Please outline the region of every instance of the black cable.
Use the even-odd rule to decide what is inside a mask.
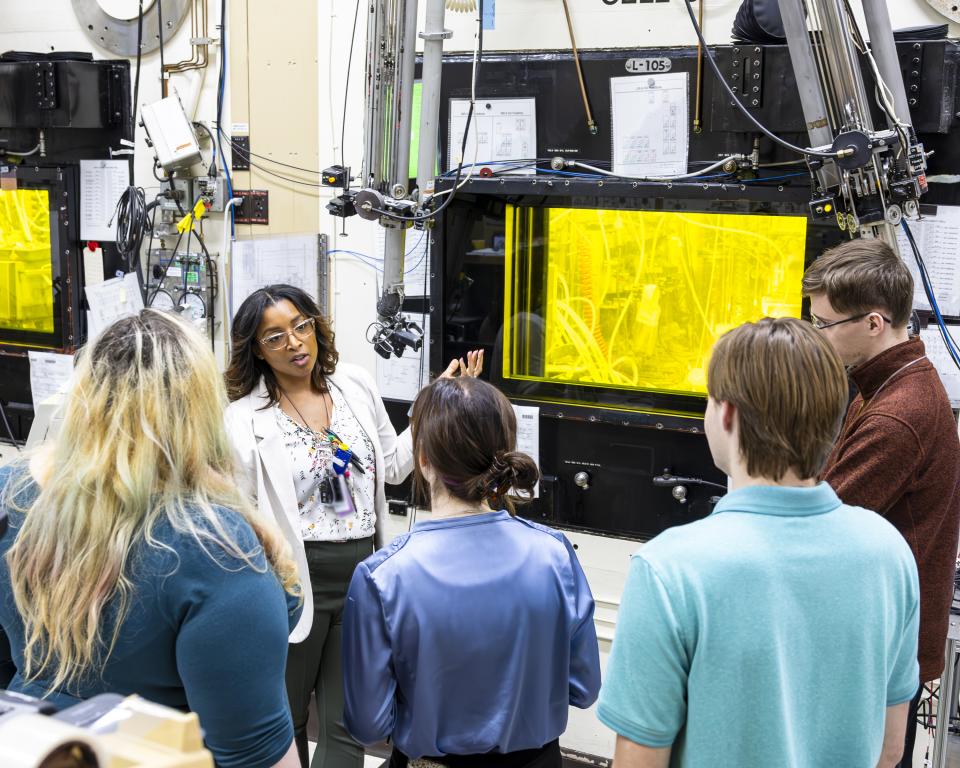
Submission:
[[[191,264],[190,245],[193,233],[193,228],[192,211],[191,218],[185,249],[185,253],[181,262],[182,280],[182,290],[178,305],[179,307],[185,300],[188,293],[188,276]],[[182,307],[186,310],[186,304]]]
[[[234,152],[252,168],[254,168],[266,174],[294,184],[298,184],[309,187],[316,188],[324,187],[324,185],[306,181],[286,176],[275,171],[264,167],[254,162],[249,158],[252,156],[239,146],[231,144],[231,150]],[[316,173],[305,169],[297,169],[310,173]]]
[[[341,167],[346,169],[345,156],[345,136],[347,108],[349,89],[349,85],[356,32],[357,23],[360,6],[360,0],[357,0],[356,4],[348,59],[348,63],[345,81],[345,91],[343,109],[343,114],[341,136]],[[347,185],[349,185],[349,179],[347,179]]]
[[[217,143],[212,132],[208,126],[201,122],[194,122],[193,125],[198,126],[204,130],[210,139],[211,143],[211,148],[212,154],[211,163],[208,169],[207,175],[211,177],[216,177],[217,175],[216,161]]]
[[[116,219],[116,243],[118,250],[125,260],[128,272],[134,271],[139,265],[140,249],[147,225],[147,215],[144,190],[140,187],[130,186],[125,189],[117,203],[114,215]]]
[[[920,272],[921,279],[926,296],[935,317],[939,331],[951,360],[960,370],[960,356],[957,351],[960,347],[948,329],[940,311],[926,265],[907,223],[904,219],[901,223],[912,250]]]
[[[145,294],[144,298],[146,299],[149,289],[149,282],[151,274],[151,254],[155,231],[155,226],[156,212],[159,206],[159,200],[162,194],[158,194],[152,204],[152,214],[150,226],[150,238],[146,253],[146,262],[144,270]]]
[[[426,241],[424,259],[424,277],[423,306],[421,330],[425,332],[427,327],[427,320],[429,309],[429,300],[428,279],[430,272],[430,261],[432,257],[432,248],[430,244],[431,239],[425,231]],[[429,339],[427,339],[425,344],[421,344],[421,354],[422,356],[418,380],[418,391],[423,388],[424,384],[423,378],[424,364],[424,358],[429,366],[429,357],[428,353],[429,345]]]
[[[218,89],[216,118],[217,134],[217,145],[228,186],[228,196],[231,200],[234,196],[232,179],[220,137],[223,132],[222,127],[222,116],[227,53],[227,47],[226,0],[221,0],[220,33],[220,66],[218,76]],[[235,214],[231,206],[231,236],[235,230]]]
[[[180,232],[177,240],[171,253],[171,257],[168,261],[159,279],[155,290],[146,303],[147,306],[151,306],[160,290],[162,285],[168,274],[171,265],[178,249],[183,236],[183,232]]]
[[[139,0],[137,34],[137,49],[135,82],[132,108],[133,134],[130,138],[135,138],[136,126],[136,119],[138,110],[139,90],[141,67],[141,62],[143,31],[143,0]],[[135,183],[134,158],[131,156],[129,162],[129,182],[132,187]]]
[[[412,216],[405,216],[375,208],[371,210],[380,215],[394,220],[414,222],[424,221],[434,218],[448,207],[456,195],[457,188],[462,174],[465,153],[474,110],[474,102],[471,98],[465,125],[460,154],[460,159],[450,192],[442,204],[437,208],[425,214],[419,214]],[[483,0],[478,0],[478,12],[479,16],[477,49],[476,56],[476,67],[473,75],[472,94],[475,93],[481,67],[483,54]]]
[[[295,170],[314,175],[319,175],[320,171],[313,169],[308,169],[279,161],[269,157],[255,153],[249,150],[246,150],[239,146],[224,132],[223,137],[228,143],[232,151],[236,151],[247,158],[254,157],[278,165]]]
[[[21,451],[20,444],[17,440],[14,434],[6,413],[5,405],[0,400],[0,414],[6,430],[11,442],[19,453]]]
[[[162,10],[162,1],[158,0],[157,4],[158,16],[158,29],[160,69],[161,88],[165,91],[164,84],[165,77],[164,48],[164,36]]]
[[[684,0],[684,3],[707,60],[717,79],[742,114],[759,130],[773,141],[790,150],[806,156],[837,158],[836,152],[825,152],[796,146],[774,134],[757,120],[742,103],[733,91],[722,74],[707,44],[696,18],[691,0]]]

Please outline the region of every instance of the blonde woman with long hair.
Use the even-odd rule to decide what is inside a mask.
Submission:
[[[0,623],[9,638],[17,673],[10,688],[66,705],[102,692],[137,693],[149,700],[198,713],[207,744],[220,768],[262,768],[298,765],[284,684],[287,637],[301,610],[300,585],[284,539],[271,523],[263,521],[235,488],[231,450],[222,425],[226,396],[214,358],[199,334],[175,317],[145,309],[138,315],[118,321],[80,353],[60,435],[25,461],[0,469],[0,501],[9,515],[10,529],[0,544]]]

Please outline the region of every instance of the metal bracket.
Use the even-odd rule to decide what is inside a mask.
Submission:
[[[419,38],[425,41],[430,41],[450,39],[453,35],[453,31],[446,29],[441,32],[432,33],[428,32],[421,32],[417,34]]]
[[[919,43],[913,43],[908,48],[899,47],[898,56],[905,90],[909,107],[915,107],[919,102],[921,92],[923,55],[924,47]],[[907,118],[899,117],[903,120]]]
[[[35,65],[35,80],[38,109],[50,110],[55,109],[57,105],[56,80],[56,74],[53,62],[37,62]]]
[[[731,56],[729,82],[734,92],[748,108],[757,108],[762,106],[764,49],[760,46],[741,45],[732,47]]]

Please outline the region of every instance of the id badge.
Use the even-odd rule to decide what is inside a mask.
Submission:
[[[355,514],[356,510],[347,480],[342,474],[335,474],[327,478],[328,489],[330,494],[330,505],[334,513],[341,518],[351,514]]]

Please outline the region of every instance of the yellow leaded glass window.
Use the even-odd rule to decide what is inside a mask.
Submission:
[[[5,329],[50,333],[54,332],[50,219],[48,190],[18,189],[14,190],[0,190],[0,328]]]
[[[507,207],[504,378],[697,395],[706,393],[706,370],[712,346],[720,335],[741,323],[767,316],[800,316],[807,219],[801,216],[557,208]]]

